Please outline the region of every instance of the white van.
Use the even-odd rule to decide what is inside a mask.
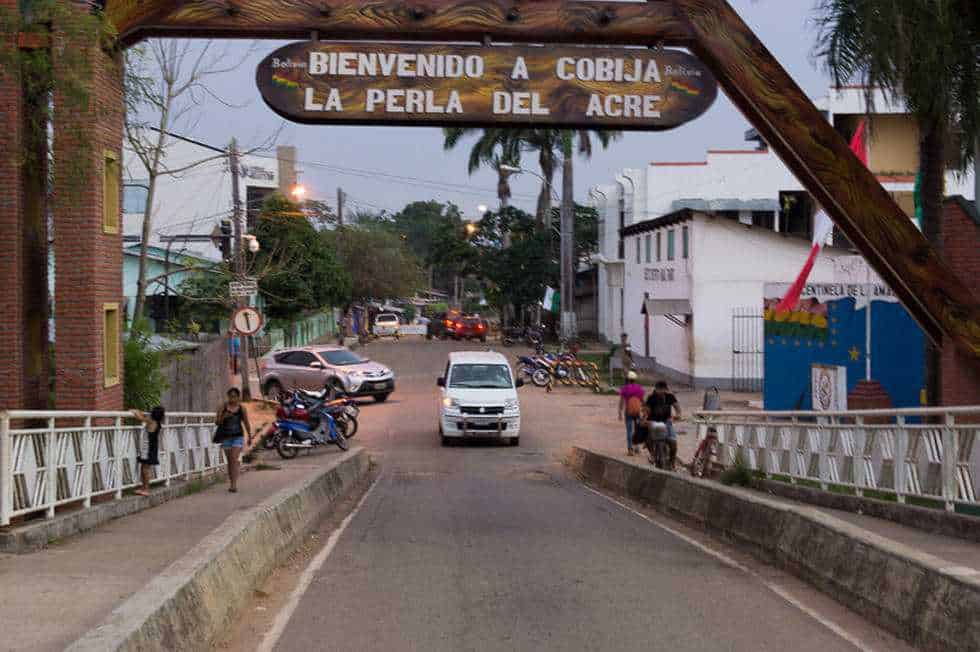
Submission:
[[[516,379],[506,358],[501,353],[487,352],[455,352],[450,354],[444,376],[439,378],[437,383],[441,390],[439,429],[442,444],[446,445],[455,439],[470,438],[505,438],[513,446],[519,445],[521,419],[519,398],[516,389],[524,385],[522,379]]]
[[[400,334],[400,321],[397,315],[390,313],[381,313],[375,318],[374,329],[375,336],[390,336],[398,338]]]

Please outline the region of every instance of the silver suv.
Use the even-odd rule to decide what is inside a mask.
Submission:
[[[357,397],[370,396],[379,402],[385,401],[395,388],[395,377],[390,368],[376,362],[362,358],[346,348],[337,346],[311,346],[274,351],[260,360],[260,381],[264,395],[275,398],[283,391],[297,388],[313,391],[325,389],[337,395],[344,394]]]

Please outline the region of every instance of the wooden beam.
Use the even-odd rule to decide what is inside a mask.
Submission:
[[[691,48],[715,74],[721,86],[865,258],[891,288],[933,341],[941,344],[943,332],[950,337],[961,351],[972,357],[980,357],[980,305],[967,286],[955,276],[906,215],[772,55],[725,0],[675,0],[681,13],[687,15],[694,38]]]
[[[615,44],[624,45],[685,44],[690,34],[669,0],[640,3],[583,2],[562,0],[342,0],[108,0],[107,12],[126,45],[147,36],[179,36],[247,38],[308,38],[314,30],[323,39],[378,40],[483,41],[485,37],[506,42]]]

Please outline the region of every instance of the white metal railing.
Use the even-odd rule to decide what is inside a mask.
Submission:
[[[894,494],[898,502],[905,503],[909,496],[940,502],[951,512],[957,504],[979,506],[980,453],[976,444],[980,436],[980,406],[962,407],[824,412],[804,411],[795,412],[727,411],[694,413],[700,441],[710,425],[717,429],[720,446],[719,459],[727,467],[740,457],[748,467],[771,478],[818,484],[823,490],[845,487],[862,496],[869,492]]]
[[[120,499],[124,490],[138,486],[141,481],[136,459],[142,424],[135,423],[130,412],[0,411],[0,526],[8,525],[12,518],[42,512],[51,519],[59,506],[77,502],[87,509],[95,498]],[[224,466],[219,446],[213,445],[214,413],[171,413],[162,428],[159,446],[160,465],[155,470],[152,482],[169,486],[174,479],[187,479],[211,473]]]

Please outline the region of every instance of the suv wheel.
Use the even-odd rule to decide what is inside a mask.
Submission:
[[[325,388],[334,399],[345,395],[346,391],[341,381],[337,378],[333,378],[327,382]]]

